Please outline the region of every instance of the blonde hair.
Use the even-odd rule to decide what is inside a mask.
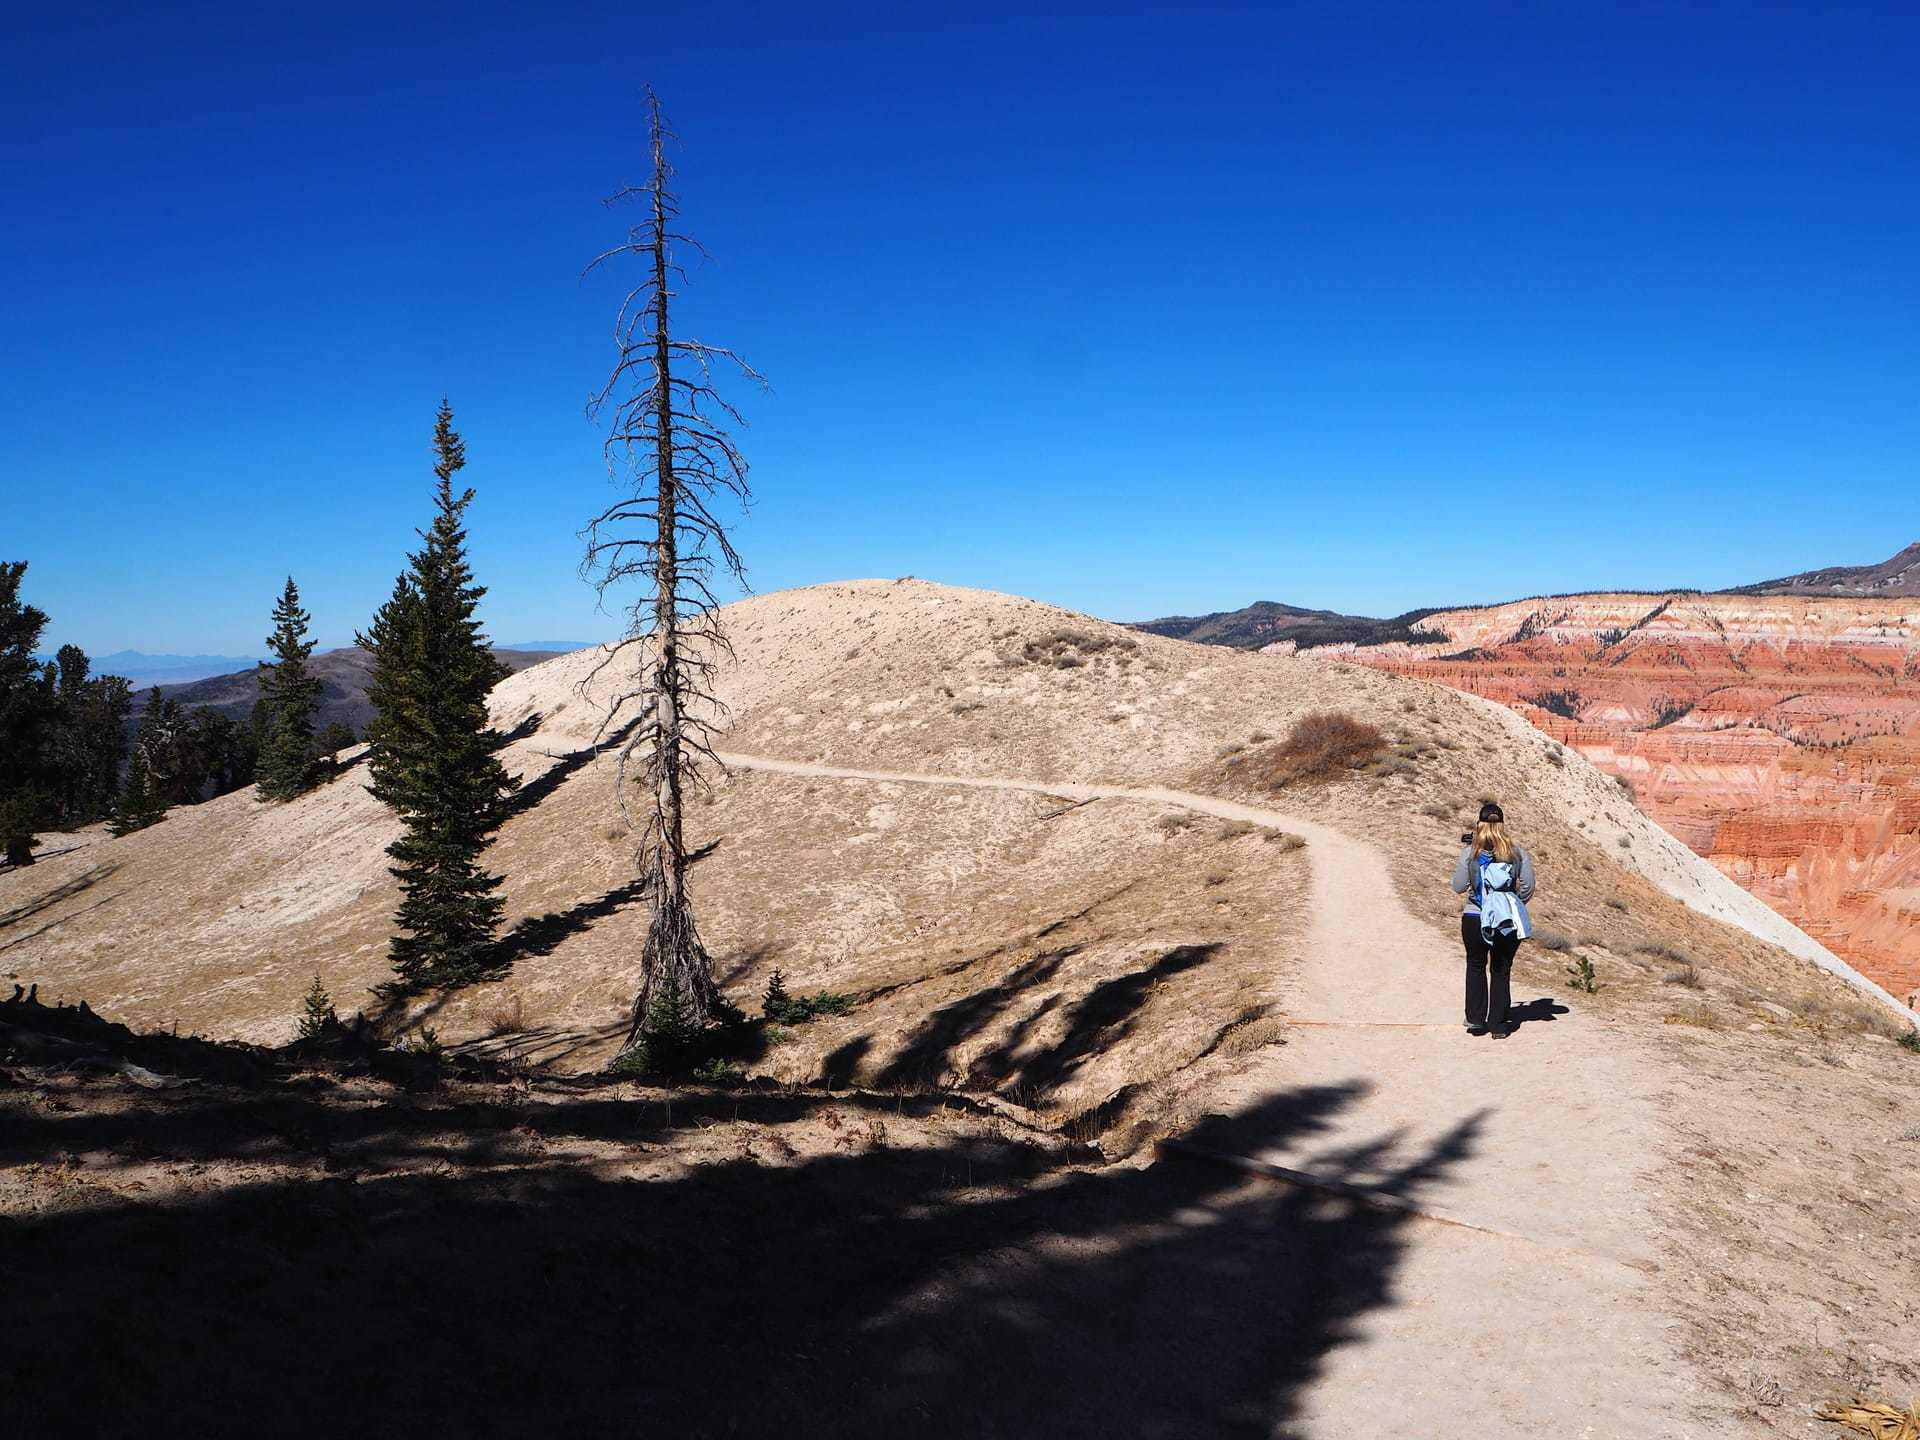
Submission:
[[[1475,854],[1488,853],[1498,862],[1511,863],[1517,856],[1517,848],[1507,834],[1503,822],[1480,821],[1476,824],[1472,833],[1472,848]]]

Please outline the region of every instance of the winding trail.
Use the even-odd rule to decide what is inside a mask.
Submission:
[[[721,756],[730,767],[822,779],[1028,791],[1080,801],[1106,799],[1169,806],[1291,832],[1308,842],[1313,913],[1302,972],[1288,1001],[1298,1028],[1217,1097],[1217,1107],[1233,1112],[1309,1087],[1342,1087],[1356,1097],[1334,1117],[1266,1148],[1250,1143],[1246,1161],[1371,1187],[1445,1224],[1410,1224],[1392,1302],[1366,1315],[1305,1391],[1299,1438],[1395,1433],[1435,1440],[1485,1440],[1534,1435],[1601,1440],[1675,1440],[1755,1433],[1712,1414],[1705,1385],[1679,1359],[1654,1287],[1660,1251],[1652,1176],[1665,1144],[1655,1102],[1670,1087],[1657,1061],[1629,1032],[1573,1007],[1502,1042],[1468,1037],[1460,1025],[1461,960],[1458,941],[1415,919],[1398,900],[1385,859],[1374,847],[1304,816],[1168,789],[866,770],[741,754]],[[1435,1152],[1450,1156],[1445,1166],[1418,1165]]]

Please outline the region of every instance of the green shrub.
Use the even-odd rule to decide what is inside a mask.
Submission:
[[[1909,1029],[1898,1037],[1897,1043],[1903,1048],[1911,1052],[1920,1053],[1920,1030]]]
[[[730,1066],[732,1076],[741,1073],[735,1061],[751,1042],[754,1028],[739,1010],[723,1002],[717,1004],[713,1023],[697,1024],[679,987],[664,987],[652,998],[635,1042],[616,1058],[610,1068],[614,1074],[629,1077],[639,1076],[716,1078]]]
[[[1599,983],[1591,960],[1585,957],[1581,957],[1565,966],[1565,972],[1572,987],[1577,990],[1590,994],[1597,993]]]
[[[414,1038],[403,1047],[409,1053],[436,1060],[444,1056],[446,1048],[433,1027],[422,1025]]]
[[[852,1006],[852,997],[841,993],[822,991],[810,996],[792,996],[787,989],[782,971],[776,969],[770,976],[763,999],[763,1014],[768,1022],[789,1026],[803,1024],[825,1015],[845,1014]]]

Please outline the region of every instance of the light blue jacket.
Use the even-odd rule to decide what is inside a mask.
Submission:
[[[1524,903],[1515,888],[1520,867],[1506,862],[1490,861],[1480,866],[1480,927],[1483,938],[1489,941],[1501,935],[1525,941],[1531,934],[1531,922]]]
[[[1452,889],[1467,896],[1465,914],[1479,914],[1481,909],[1481,867],[1475,864],[1476,855],[1471,846],[1466,846],[1460,853],[1452,879]],[[1513,889],[1522,902],[1529,901],[1534,894],[1536,883],[1535,871],[1529,854],[1522,847],[1519,851],[1519,871]],[[1479,856],[1480,861],[1494,863],[1489,856]]]

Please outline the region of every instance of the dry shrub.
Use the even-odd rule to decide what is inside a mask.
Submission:
[[[1219,1047],[1221,1053],[1231,1056],[1243,1056],[1268,1046],[1285,1043],[1288,1037],[1286,1024],[1283,1020],[1269,1016],[1262,1016],[1235,1024],[1221,1040]]]
[[[1165,835],[1169,837],[1182,833],[1193,827],[1196,822],[1194,815],[1186,811],[1175,811],[1161,816],[1156,822],[1157,828]]]
[[[1137,641],[1123,633],[1116,635],[1062,628],[1026,642],[1018,658],[1026,663],[1051,664],[1058,668],[1077,668],[1084,665],[1088,657],[1110,651],[1123,654],[1137,650]]]
[[[1221,886],[1227,883],[1230,877],[1226,872],[1211,872],[1204,877],[1204,883],[1209,888]]]
[[[496,1037],[524,1032],[527,1028],[523,995],[516,994],[510,997],[499,997],[482,1015],[488,1037]]]
[[[1690,963],[1685,963],[1662,976],[1664,983],[1690,989],[1700,989],[1701,981],[1696,967]]]
[[[1451,823],[1455,816],[1455,810],[1452,806],[1437,801],[1421,806],[1420,813],[1424,815],[1444,823]]]
[[[1380,762],[1388,744],[1379,729],[1344,712],[1315,712],[1302,717],[1283,740],[1259,753],[1250,768],[1257,781],[1272,790],[1294,785],[1329,782]]]
[[[1558,953],[1569,952],[1573,947],[1573,941],[1565,935],[1551,930],[1539,929],[1534,932],[1534,940],[1542,949]]]
[[[1664,1024],[1681,1025],[1713,1030],[1725,1029],[1725,1023],[1723,1018],[1711,1010],[1698,1006],[1685,1010],[1666,1013],[1661,1017]]]
[[[1305,848],[1307,842],[1301,837],[1292,833],[1269,829],[1265,832],[1264,839],[1266,843],[1275,845],[1284,853]]]
[[[1222,822],[1217,832],[1218,838],[1222,840],[1233,840],[1245,837],[1259,828],[1251,822],[1243,820],[1229,820]]]
[[[1890,1404],[1857,1400],[1850,1404],[1831,1404],[1816,1413],[1818,1418],[1874,1440],[1920,1440],[1920,1401],[1904,1411]]]

